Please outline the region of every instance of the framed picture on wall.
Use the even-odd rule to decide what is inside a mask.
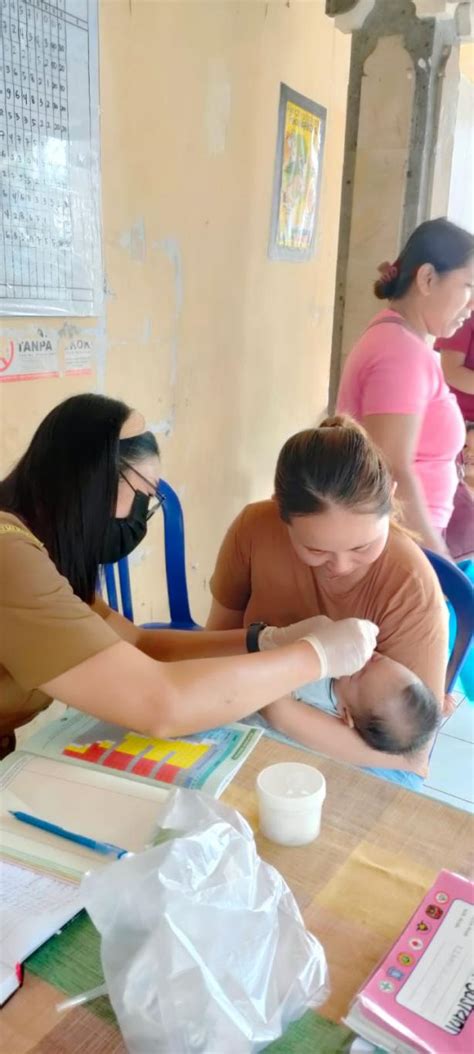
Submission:
[[[285,84],[281,84],[277,144],[274,179],[270,238],[268,254],[272,260],[308,260],[313,256],[315,249],[326,121],[327,112],[325,108],[294,91]]]

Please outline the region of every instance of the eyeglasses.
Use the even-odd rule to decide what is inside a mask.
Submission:
[[[158,491],[154,483],[141,474],[134,466],[124,460],[122,463],[130,470],[132,471],[153,491],[154,499],[149,505],[146,518],[148,522],[163,504],[165,500],[165,496]],[[137,490],[126,476],[123,471],[118,471],[121,478],[125,481],[135,494],[144,492]]]

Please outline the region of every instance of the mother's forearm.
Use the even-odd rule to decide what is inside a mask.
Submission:
[[[135,643],[139,650],[152,658],[165,662],[202,658],[222,657],[242,654],[246,654],[246,631],[242,629],[210,631],[206,630],[189,631],[185,630],[153,629],[139,629]]]

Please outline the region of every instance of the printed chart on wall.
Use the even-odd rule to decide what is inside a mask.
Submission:
[[[0,183],[1,201],[0,234],[0,315],[87,316],[98,314],[103,296],[100,206],[98,55],[97,0],[1,0],[0,81]]]

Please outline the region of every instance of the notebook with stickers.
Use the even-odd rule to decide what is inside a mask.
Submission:
[[[474,1049],[474,883],[448,871],[441,871],[435,882],[384,960],[379,965],[354,1000],[345,1022],[363,1038],[378,1045],[391,1054],[463,1054]]]

